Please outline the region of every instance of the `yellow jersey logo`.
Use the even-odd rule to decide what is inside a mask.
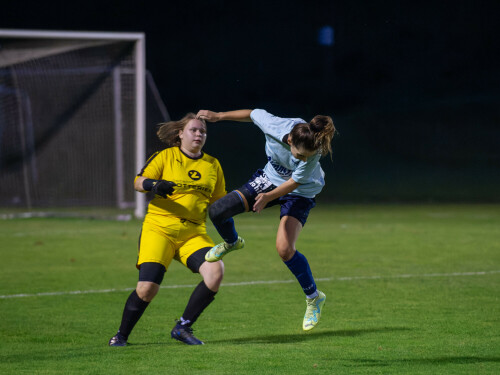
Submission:
[[[191,179],[196,181],[201,179],[201,175],[198,171],[194,170],[190,170],[189,172],[188,170],[188,175]]]

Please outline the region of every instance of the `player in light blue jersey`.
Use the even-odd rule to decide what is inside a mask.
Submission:
[[[280,222],[277,233],[276,248],[281,258],[295,276],[306,295],[307,307],[303,322],[303,330],[308,331],[318,324],[326,298],[325,294],[317,289],[309,264],[305,256],[295,249],[295,244],[311,210],[315,205],[315,196],[320,193],[325,183],[324,174],[319,162],[320,158],[331,153],[331,141],[336,131],[331,117],[317,115],[309,123],[299,118],[280,118],[260,109],[223,112],[215,112],[204,110],[198,111],[197,118],[212,122],[225,120],[244,122],[252,122],[262,130],[266,138],[265,148],[268,160],[264,169],[258,170],[246,184],[215,202],[209,209],[209,216],[224,241],[211,249],[206,255],[206,261],[215,262],[231,251],[241,249],[244,245],[243,239],[237,235],[232,217],[245,211],[261,212],[264,208],[280,204]]]

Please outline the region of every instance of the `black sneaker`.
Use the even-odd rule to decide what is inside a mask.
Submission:
[[[117,346],[122,347],[127,345],[127,339],[123,336],[121,334],[117,333],[116,335],[112,337],[109,341],[109,346]]]
[[[171,333],[171,337],[188,345],[203,345],[204,343],[193,335],[193,331],[191,327],[181,325],[180,323],[177,323],[175,327],[172,329]]]

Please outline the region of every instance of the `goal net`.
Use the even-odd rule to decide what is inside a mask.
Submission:
[[[144,35],[140,33],[105,33],[55,32],[0,30],[0,208],[3,212],[28,215],[43,212],[65,212],[69,215],[95,211],[133,213],[138,217],[143,216],[145,208],[144,196],[133,190],[133,177],[144,164],[146,155],[145,127],[146,83],[144,48]]]

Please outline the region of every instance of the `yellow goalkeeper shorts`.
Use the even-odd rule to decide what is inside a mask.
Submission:
[[[195,252],[202,248],[215,246],[213,242],[206,232],[206,224],[198,224],[179,218],[148,214],[144,221],[139,242],[139,248],[137,266],[143,263],[148,262],[160,263],[167,269],[172,260],[175,259],[187,267],[187,259]]]

